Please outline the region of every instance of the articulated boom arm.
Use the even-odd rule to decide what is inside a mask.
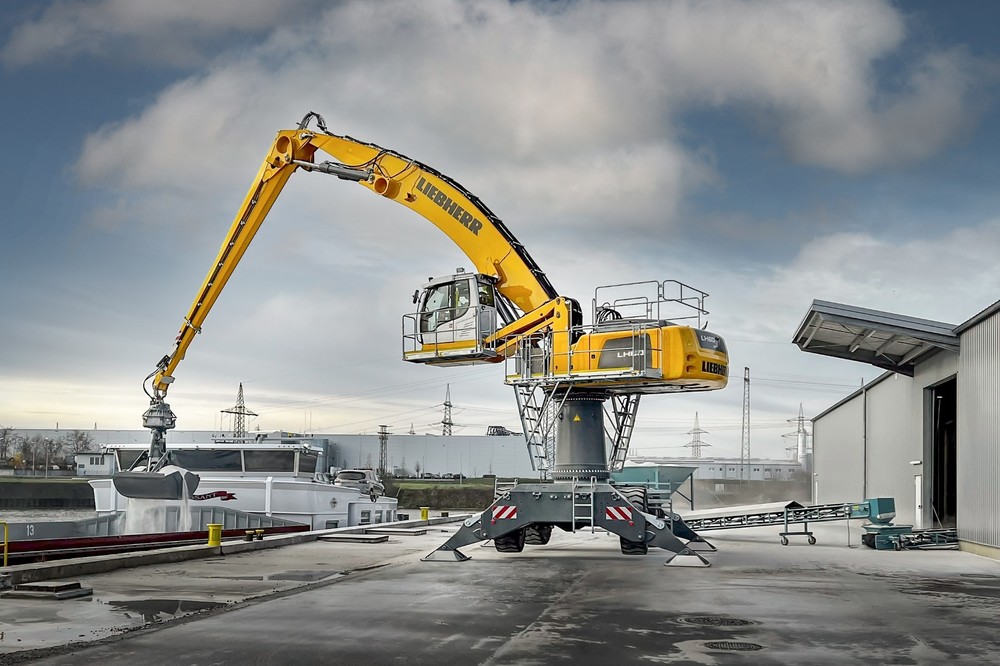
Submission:
[[[455,181],[422,163],[376,145],[327,132],[323,119],[316,114],[308,114],[298,129],[280,131],[271,146],[180,329],[170,354],[163,357],[152,374],[153,401],[162,403],[177,367],[292,173],[298,168],[330,174],[342,179],[355,181],[379,195],[400,203],[433,223],[458,245],[474,264],[477,272],[495,277],[497,291],[523,312],[529,314],[502,331],[503,335],[535,332],[545,327],[549,321],[565,316],[559,327],[568,329],[571,325],[565,299],[559,297],[545,275],[505,225],[476,197]],[[318,151],[332,156],[337,162],[315,162]],[[315,117],[322,132],[308,129],[306,124]]]

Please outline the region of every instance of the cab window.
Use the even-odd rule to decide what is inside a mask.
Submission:
[[[460,281],[439,285],[429,290],[424,302],[423,311],[420,316],[421,332],[431,332],[436,330],[443,324],[462,317],[466,314],[471,303],[471,298],[469,280],[460,280]]]
[[[249,472],[289,472],[293,471],[294,465],[294,451],[288,450],[279,451],[257,450],[245,450],[244,455],[245,469]]]
[[[494,290],[490,284],[480,282],[478,285],[478,305],[492,307],[495,305],[494,300]]]
[[[176,450],[172,452],[173,458],[177,466],[193,471],[215,471],[242,472],[242,459],[240,450]]]

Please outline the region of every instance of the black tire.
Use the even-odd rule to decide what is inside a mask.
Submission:
[[[622,554],[627,555],[646,555],[648,552],[648,545],[643,542],[638,542],[627,540],[620,536],[620,545]]]
[[[780,536],[780,541],[782,545],[788,545],[789,541],[787,537],[785,536]]]
[[[618,492],[620,493],[633,504],[633,506],[641,511],[646,512],[648,508],[647,503],[647,499],[646,488],[642,487],[629,487],[625,487],[617,488]]]
[[[807,539],[809,545],[814,545],[818,542],[817,541],[814,535],[809,535]]]
[[[502,536],[494,538],[494,546],[498,552],[511,553],[517,553],[522,552],[525,544],[525,529],[521,528]]]
[[[540,524],[532,524],[524,527],[524,543],[528,545],[546,545],[549,541],[552,531],[552,525]]]

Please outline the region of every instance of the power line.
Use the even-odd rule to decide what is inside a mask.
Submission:
[[[741,441],[741,480],[749,479],[750,443],[751,436],[750,403],[750,368],[745,366],[744,377],[743,420],[742,424]]]

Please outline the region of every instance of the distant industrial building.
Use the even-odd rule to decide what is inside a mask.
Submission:
[[[640,464],[677,465],[696,468],[691,477],[700,481],[714,480],[721,482],[728,482],[744,480],[762,481],[767,480],[793,480],[797,474],[804,474],[802,465],[795,461],[763,459],[751,459],[745,467],[740,459],[710,458],[684,458],[633,456],[628,459],[628,463]]]
[[[896,499],[897,522],[911,523],[916,527],[956,527],[962,548],[1000,559],[1000,300],[960,325],[956,325],[816,300],[795,333],[794,341],[803,351],[863,362],[883,369],[887,372],[813,418],[813,498],[820,503],[861,500],[868,497],[887,496]]]
[[[450,436],[391,434],[387,441],[387,467],[397,475],[408,476],[421,473],[462,475],[468,477],[479,477],[490,474],[507,477],[536,478],[538,474],[532,470],[524,438],[519,434],[489,436],[477,435],[454,435]],[[259,434],[290,441],[308,440],[318,444],[330,443],[331,448],[330,466],[342,468],[352,467],[377,468],[379,461],[380,440],[378,434],[333,434],[319,433],[306,435],[287,433],[248,433],[252,437]],[[148,444],[150,437],[148,429],[131,430],[87,430],[98,452],[80,454],[77,458],[77,471],[82,460],[86,475],[93,475],[90,458],[98,456],[102,447],[125,444]],[[211,443],[217,438],[232,437],[232,433],[192,430],[172,430],[167,433],[167,443]],[[57,430],[18,430],[24,436],[54,437],[60,435]]]

